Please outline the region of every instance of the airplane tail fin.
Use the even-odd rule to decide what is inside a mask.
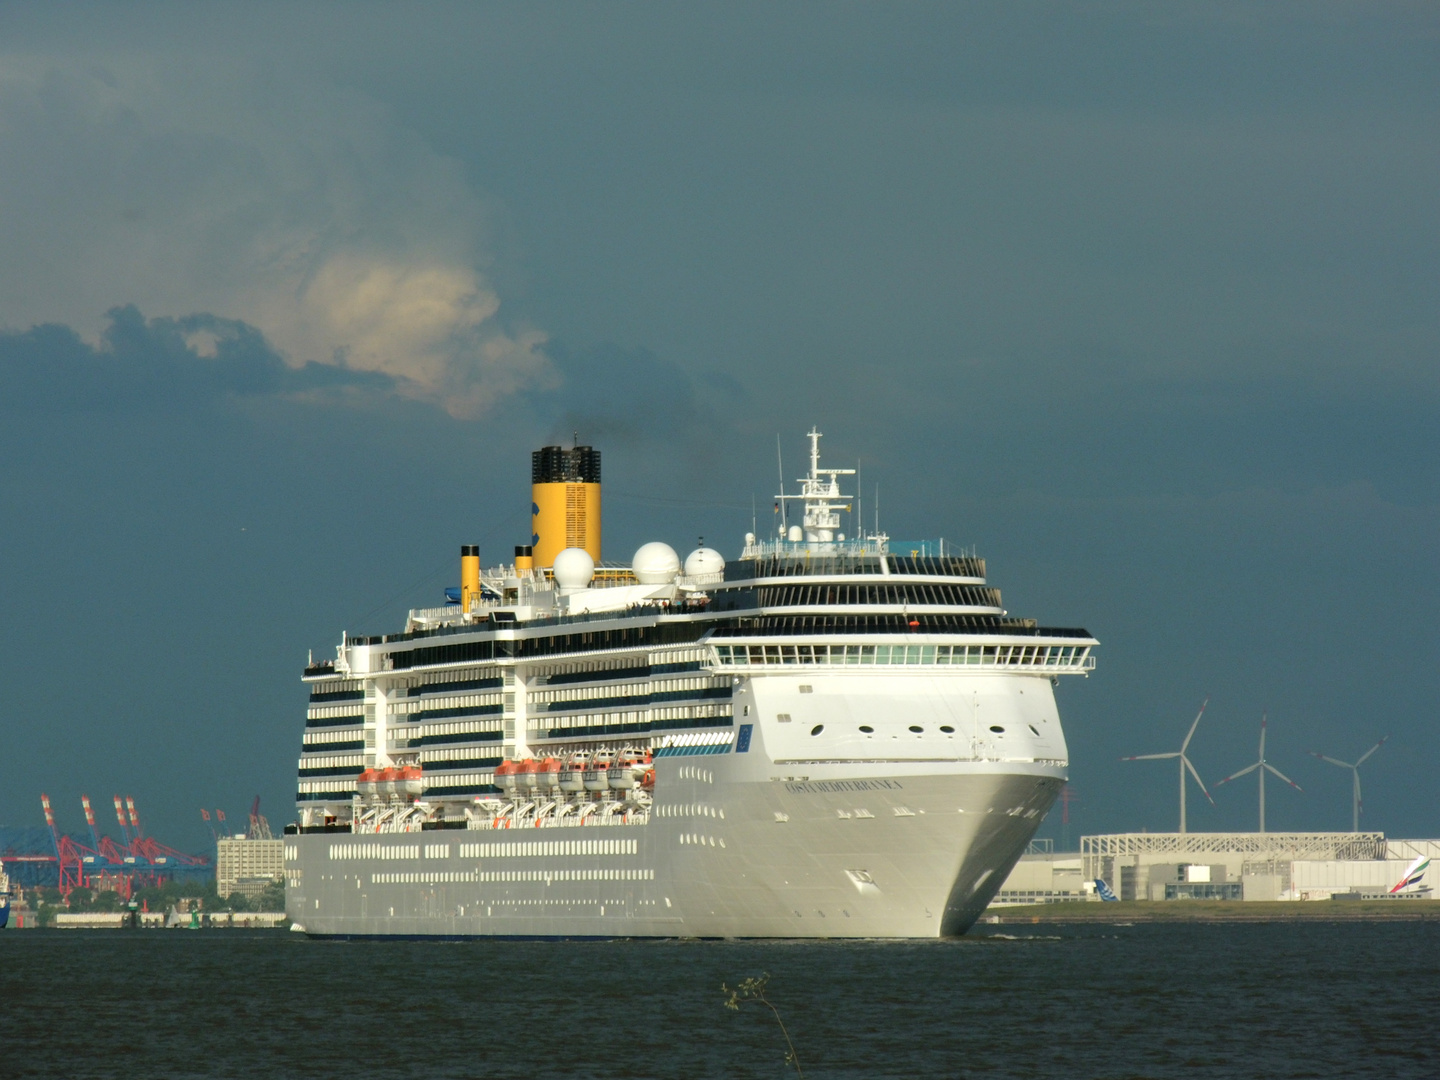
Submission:
[[[1398,893],[1408,887],[1419,883],[1428,867],[1430,862],[1428,857],[1421,856],[1412,861],[1401,880],[1388,891],[1392,894]]]
[[[1118,898],[1113,891],[1103,879],[1095,879],[1094,883],[1098,894],[1103,902],[1118,902]]]

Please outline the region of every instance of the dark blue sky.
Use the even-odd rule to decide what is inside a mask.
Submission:
[[[274,819],[288,816],[304,703],[298,669],[348,631],[387,631],[453,581],[456,546],[472,541],[497,558],[525,533],[529,450],[577,430],[605,452],[607,558],[624,559],[645,539],[737,549],[753,496],[769,505],[777,431],[795,476],[808,426],[882,489],[882,525],[979,547],[1012,613],[1088,628],[1103,640],[1095,675],[1060,689],[1078,795],[1071,832],[1175,827],[1169,763],[1119,764],[1120,755],[1172,750],[1207,693],[1213,700],[1192,752],[1207,783],[1253,760],[1260,712],[1271,715],[1269,758],[1306,789],[1269,796],[1272,828],[1346,828],[1349,777],[1305,751],[1347,758],[1392,735],[1366,768],[1366,824],[1396,836],[1437,834],[1440,493],[1440,212],[1433,194],[1440,160],[1440,19],[1430,5],[563,5],[106,5],[58,10],[0,3],[0,758],[0,822],[38,822],[41,789],[77,828],[80,796],[129,792],[163,837],[199,846],[201,804],[239,814],[257,791]],[[1255,798],[1249,778],[1190,808],[1192,829],[1251,827]]]

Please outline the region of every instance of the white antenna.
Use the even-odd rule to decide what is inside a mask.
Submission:
[[[1218,782],[1217,787],[1259,769],[1259,833],[1265,833],[1265,772],[1269,771],[1298,791],[1304,790],[1267,762],[1265,756],[1265,748],[1267,717],[1262,713],[1262,718],[1259,743],[1259,756],[1256,762]]]
[[[781,524],[780,532],[783,539],[787,534],[787,511],[784,493],[784,478],[783,461],[781,451],[781,437],[777,431],[777,466],[779,471]]]
[[[1352,817],[1352,831],[1359,833],[1359,820],[1363,805],[1358,768],[1389,739],[1387,735],[1369,749],[1354,763],[1349,763],[1311,751],[1312,755],[1326,762],[1351,770],[1353,778]]]
[[[1179,759],[1179,831],[1182,835],[1187,832],[1186,810],[1186,788],[1185,781],[1187,768],[1213,807],[1214,802],[1195,768],[1186,755],[1186,751],[1208,704],[1207,695],[1178,752],[1133,756],[1120,759],[1124,761],[1146,760]]]

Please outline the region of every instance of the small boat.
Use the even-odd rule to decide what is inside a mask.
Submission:
[[[357,781],[357,793],[364,798],[375,798],[378,793],[378,786],[379,770],[372,768],[367,768],[362,771]]]
[[[616,790],[632,790],[638,785],[645,770],[649,765],[649,755],[632,748],[626,748],[621,751],[608,771],[608,783],[610,788]]]
[[[614,759],[613,753],[605,748],[596,752],[584,774],[584,789],[591,792],[603,792],[609,790],[609,771]]]
[[[538,786],[539,763],[532,758],[525,758],[519,764],[517,774],[517,788],[522,795],[534,793]]]
[[[539,762],[536,777],[538,794],[547,795],[553,794],[559,790],[559,781],[561,770],[561,764],[558,758],[552,757],[546,757]]]
[[[403,767],[399,770],[398,786],[404,797],[414,800],[420,797],[424,789],[424,782],[421,768],[417,765],[410,764]]]
[[[590,754],[584,751],[580,751],[570,755],[563,770],[559,774],[559,788],[565,792],[577,793],[585,790],[585,772],[590,762]]]
[[[388,767],[379,771],[378,782],[378,792],[383,798],[392,799],[397,798],[399,783],[399,770],[393,767]]]
[[[495,769],[494,778],[494,783],[502,789],[508,796],[514,796],[518,789],[518,777],[519,763],[506,759]]]

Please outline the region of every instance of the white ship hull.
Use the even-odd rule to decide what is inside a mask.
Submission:
[[[1052,803],[1065,777],[1056,767],[975,765],[945,773],[928,768],[811,768],[808,781],[714,783],[665,777],[686,764],[703,778],[714,757],[662,759],[657,785],[671,783],[679,806],[710,812],[651,818],[646,824],[564,828],[430,831],[410,834],[289,836],[289,916],[313,936],[696,937],[808,937],[929,938],[963,933],[986,907]],[[617,854],[559,855],[559,843],[603,842]]]
[[[1034,833],[1065,780],[1065,747],[1049,679],[951,672],[941,677],[842,672],[761,676],[744,680],[736,695],[737,711],[758,721],[743,752],[736,741],[691,749],[717,752],[657,757],[654,797],[647,813],[584,825],[296,835],[287,838],[289,916],[313,935],[820,937],[910,938],[962,934],[989,902]],[[853,722],[855,709],[870,721],[866,734]]]

